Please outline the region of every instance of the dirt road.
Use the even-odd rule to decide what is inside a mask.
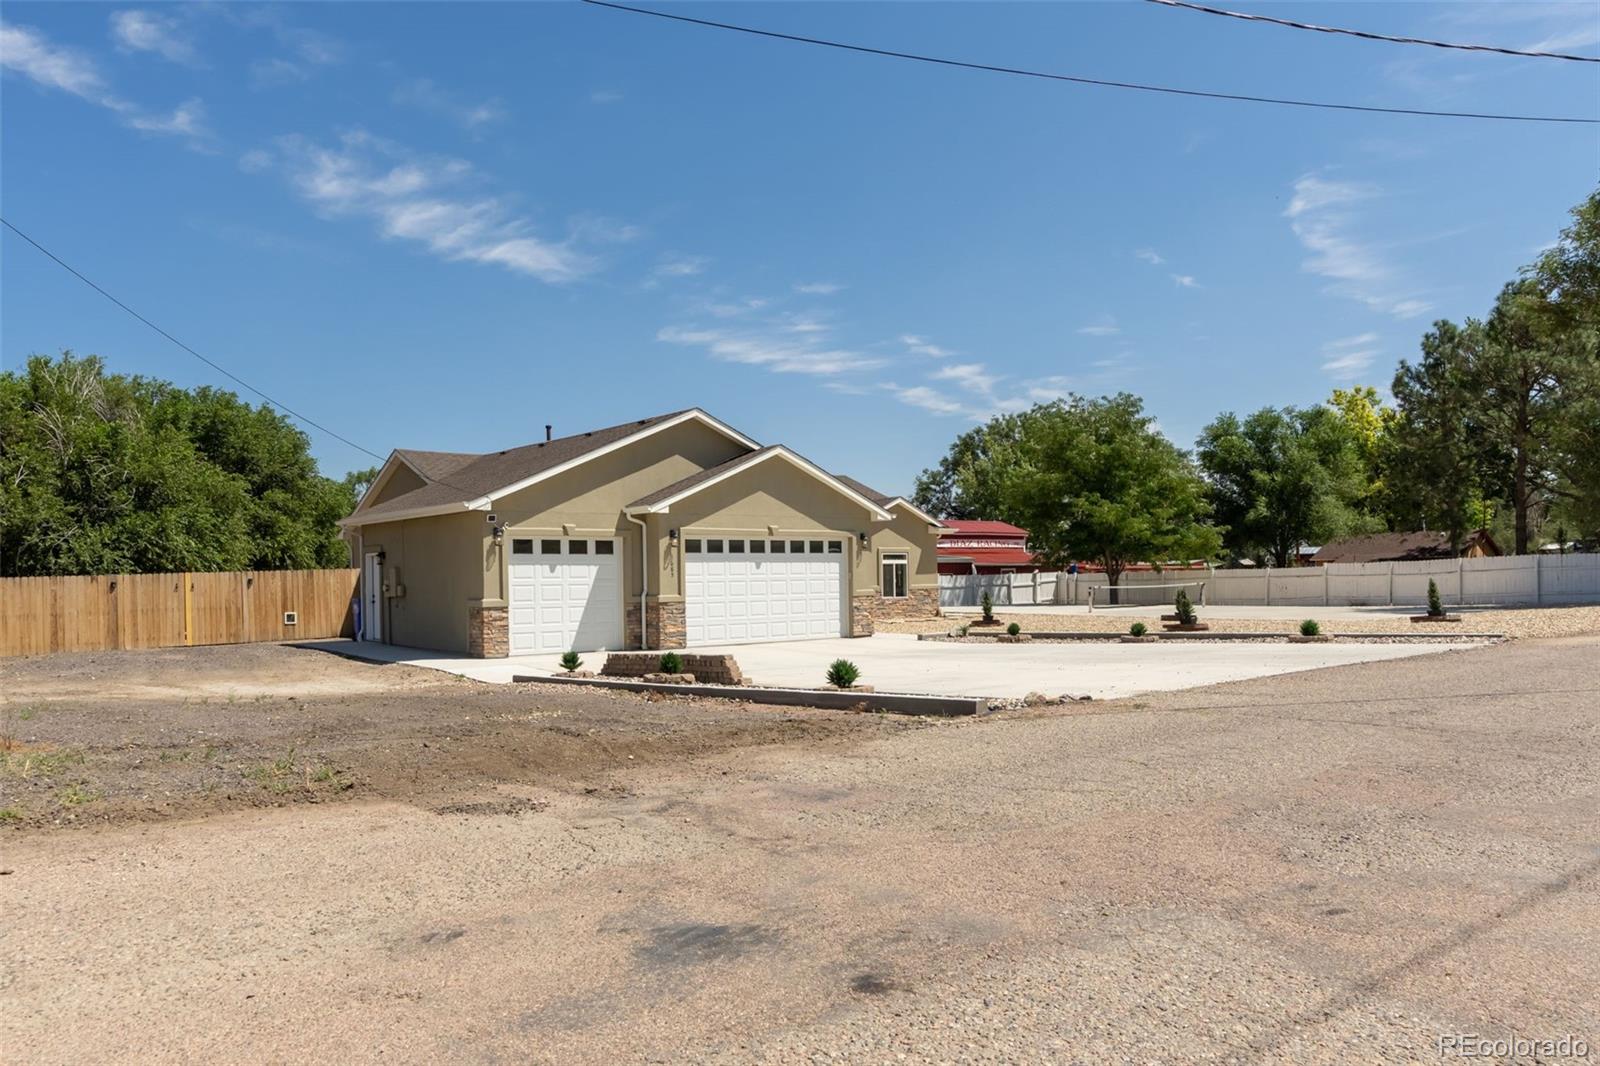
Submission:
[[[380,798],[78,830],[24,829],[3,836],[7,927],[1,1037],[8,1062],[134,1061],[325,1062],[940,1061],[1435,1062],[1440,1034],[1574,1035],[1600,1046],[1600,640],[1583,638],[1495,647],[1244,682],[1159,697],[811,740],[717,748],[609,772],[607,790],[523,782],[442,806]]]

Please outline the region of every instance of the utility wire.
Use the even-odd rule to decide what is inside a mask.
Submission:
[[[81,273],[6,219],[0,217],[2,224],[71,274],[130,315],[205,364],[285,413],[360,452],[385,462],[387,457],[362,446],[306,416],[301,414],[252,385],[175,337]]]
[[[582,0],[585,4],[641,15],[757,36],[866,54],[960,68],[1072,83],[1181,96],[1332,110],[1438,117],[1527,122],[1581,124],[1600,124],[1597,118],[1441,111],[1346,104],[1217,92],[1100,79],[971,62],[878,48],[767,30],[681,15],[604,0]]]
[[[1516,49],[1488,45],[1455,43],[1312,24],[1263,15],[1231,11],[1182,0],[1146,0],[1166,6],[1249,21],[1266,23],[1291,28],[1393,43],[1422,45],[1445,49],[1495,53],[1509,56],[1543,58],[1592,63],[1600,63],[1600,57],[1586,56],[1554,52]]]

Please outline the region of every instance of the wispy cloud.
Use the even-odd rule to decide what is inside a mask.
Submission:
[[[150,111],[113,93],[92,59],[77,50],[52,44],[41,32],[25,26],[6,23],[0,25],[0,69],[26,77],[42,88],[68,93],[113,112],[125,126],[147,133],[188,136],[192,147],[203,148],[206,135],[203,103],[197,99],[189,100],[168,114]]]
[[[1194,276],[1174,273],[1170,275],[1174,283],[1180,287],[1189,288],[1200,288],[1199,284]]]
[[[416,242],[440,258],[493,265],[550,283],[569,282],[592,272],[599,264],[568,240],[554,241],[537,236],[529,219],[515,215],[496,197],[471,193],[476,176],[470,163],[459,159],[422,156],[358,130],[329,148],[296,135],[279,139],[275,159],[294,189],[319,212],[333,217],[362,217],[374,221],[382,237]]]
[[[189,65],[197,62],[197,56],[192,42],[183,33],[177,19],[155,14],[148,11],[134,9],[114,12],[110,17],[111,31],[120,48],[127,51],[151,52],[177,63]]]
[[[658,330],[657,339],[662,342],[704,349],[711,357],[721,361],[760,367],[778,373],[829,376],[846,374],[879,367],[884,361],[848,348],[831,346],[815,336],[776,335],[769,331],[757,328],[741,329],[668,326]]]
[[[1101,317],[1091,324],[1078,328],[1076,332],[1082,335],[1101,337],[1121,334],[1121,329],[1113,317],[1107,315]]]
[[[1323,360],[1321,370],[1341,380],[1351,380],[1365,372],[1373,363],[1380,351],[1376,346],[1379,338],[1374,331],[1328,342],[1322,346]]]
[[[258,88],[268,88],[294,84],[304,82],[310,79],[312,73],[304,66],[281,57],[272,57],[252,62],[250,67],[251,81]]]
[[[252,82],[259,89],[300,83],[310,80],[316,69],[342,63],[346,50],[339,40],[324,33],[290,24],[280,8],[232,4],[210,7],[239,27],[270,34],[287,55],[263,57],[251,63],[250,69]]]
[[[934,380],[950,381],[967,391],[986,397],[992,397],[998,378],[988,372],[984,364],[978,363],[954,364],[944,366],[931,375]]]
[[[943,358],[955,354],[952,350],[941,347],[930,342],[922,336],[910,334],[902,334],[899,339],[911,353],[936,358]]]
[[[618,90],[603,89],[590,92],[590,101],[596,104],[603,105],[621,102],[624,98],[624,94]]]
[[[846,286],[832,281],[816,281],[818,282],[800,283],[793,285],[794,292],[810,295],[831,295],[843,290]]]
[[[1134,252],[1135,256],[1149,264],[1157,266],[1164,264],[1166,261],[1164,257],[1154,250],[1150,249],[1141,249]]]
[[[886,383],[882,386],[903,403],[940,415],[959,415],[977,418],[973,408],[959,399],[951,397],[925,385],[907,386],[903,387],[893,383]]]
[[[703,274],[711,260],[705,256],[669,253],[664,255],[652,272],[656,278],[683,278]]]
[[[1375,310],[1401,318],[1415,317],[1431,309],[1429,304],[1413,295],[1399,295],[1393,268],[1385,260],[1380,248],[1356,237],[1354,207],[1381,195],[1377,188],[1368,184],[1330,180],[1310,173],[1294,182],[1294,193],[1284,213],[1295,236],[1310,254],[1301,269],[1332,280],[1328,291],[1362,302]]]
[[[423,78],[410,81],[398,87],[392,96],[397,104],[415,107],[428,113],[441,116],[469,131],[476,131],[485,126],[505,119],[507,115],[503,102],[496,98],[475,102],[465,99],[459,95],[441,88],[430,79]]]

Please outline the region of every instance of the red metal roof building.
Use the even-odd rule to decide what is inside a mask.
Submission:
[[[1039,563],[1027,546],[1028,531],[1004,522],[995,521],[946,519],[938,540],[938,572],[944,574],[1031,572],[1039,570]]]

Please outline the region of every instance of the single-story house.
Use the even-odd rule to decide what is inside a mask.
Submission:
[[[1027,546],[1028,531],[1002,521],[945,519],[938,541],[938,571],[944,574],[989,574],[1013,572],[1031,573],[1039,569],[1038,561]]]
[[[1433,560],[1500,556],[1502,551],[1486,530],[1480,529],[1464,535],[1458,548],[1453,549],[1448,532],[1428,531],[1378,533],[1354,537],[1328,543],[1319,548],[1309,561],[1314,564]]]
[[[685,647],[726,643],[869,635],[877,619],[938,615],[937,521],[907,501],[826,471],[783,445],[762,445],[698,408],[563,437],[541,442],[485,454],[395,450],[354,509],[340,524],[361,570],[361,638],[482,657],[548,652]]]

